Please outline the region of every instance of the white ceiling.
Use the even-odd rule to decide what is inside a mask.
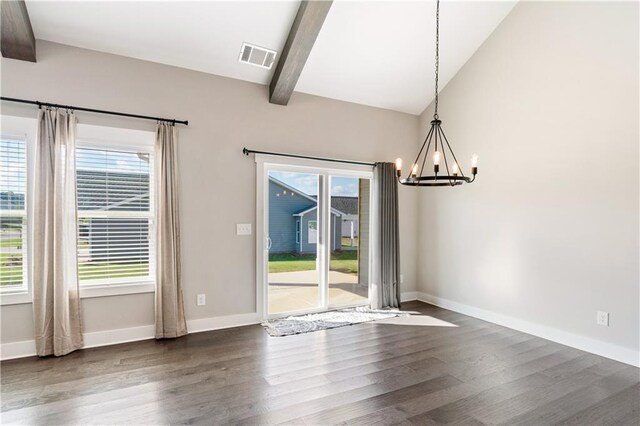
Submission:
[[[38,1],[26,0],[36,38],[210,73],[268,85],[273,72],[237,62],[242,41],[281,51],[298,8],[299,1],[150,2]],[[296,88],[300,92],[415,114],[420,114],[433,99],[434,83],[434,65],[435,1],[334,1]],[[443,1],[441,5],[440,84],[441,89],[472,55],[515,5],[516,1]]]

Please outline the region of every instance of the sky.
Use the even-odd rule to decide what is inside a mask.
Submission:
[[[318,191],[318,175],[292,172],[270,171],[269,175],[309,195],[317,195]],[[331,177],[331,195],[336,196],[358,196],[358,178],[342,177]]]

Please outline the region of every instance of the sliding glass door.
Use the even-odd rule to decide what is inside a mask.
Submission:
[[[369,274],[369,245],[372,172],[367,170],[335,169],[282,164],[265,164],[262,170],[262,236],[259,236],[259,251],[262,255],[262,263],[259,267],[263,280],[264,316],[269,317],[320,311],[333,308],[363,305],[368,304]]]
[[[336,176],[330,176],[330,190],[331,224],[330,235],[332,239],[332,247],[330,255],[328,281],[329,285],[328,294],[328,307],[336,307],[368,304],[369,273],[369,228],[371,180],[367,178]]]
[[[268,311],[270,315],[313,310],[321,306],[320,287],[321,282],[318,251],[318,218],[317,205],[321,177],[316,174],[269,170],[268,175],[268,208],[267,212],[268,232],[266,239],[268,254]]]

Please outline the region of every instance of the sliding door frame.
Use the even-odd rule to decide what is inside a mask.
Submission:
[[[331,192],[330,177],[348,177],[370,179],[369,192],[370,200],[373,192],[373,168],[369,166],[354,165],[303,159],[285,158],[275,158],[271,156],[256,154],[256,307],[256,311],[259,317],[263,319],[275,318],[289,315],[290,313],[269,314],[268,307],[268,257],[269,253],[267,241],[269,226],[268,219],[269,205],[269,182],[268,175],[269,171],[286,171],[290,172],[314,174],[319,176],[318,218],[318,231],[319,289],[320,300],[317,308],[295,312],[300,314],[325,311],[331,309],[344,308],[369,304],[370,298],[369,293],[366,303],[351,305],[330,306],[328,302],[329,276],[329,266],[331,250]],[[369,270],[369,290],[371,278],[371,254],[372,250],[368,250],[369,258],[367,263]],[[373,215],[373,203],[369,202],[369,216]],[[369,221],[369,233],[371,233],[371,221]]]

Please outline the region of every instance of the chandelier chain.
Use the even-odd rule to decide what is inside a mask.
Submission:
[[[439,12],[440,0],[436,0],[436,34],[435,57],[435,109],[433,118],[437,120],[439,118],[438,113],[438,95],[439,65]]]

